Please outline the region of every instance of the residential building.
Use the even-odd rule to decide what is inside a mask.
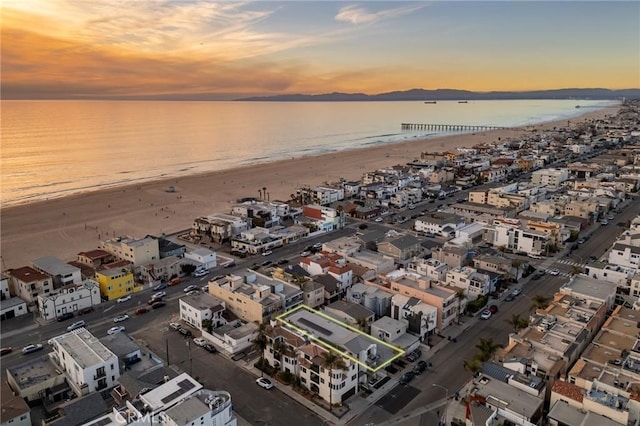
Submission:
[[[390,317],[401,322],[406,325],[406,330],[418,336],[420,341],[425,341],[429,335],[435,333],[437,329],[438,310],[435,306],[422,302],[419,298],[405,296],[401,294],[395,294],[392,298],[391,314]]]
[[[100,248],[114,255],[119,260],[123,260],[131,262],[136,266],[147,264],[160,259],[158,239],[148,236],[141,239],[137,239],[127,236],[125,237],[119,237],[112,239],[105,240],[100,242]]]
[[[370,325],[375,320],[375,313],[359,303],[350,302],[345,300],[340,300],[327,305],[324,309],[325,313],[353,327],[368,333]]]
[[[68,264],[53,256],[47,256],[34,260],[32,263],[33,268],[46,275],[49,275],[53,281],[54,288],[71,284],[80,284],[82,280],[81,272],[80,268],[75,267]]]
[[[485,236],[485,240],[496,247],[503,247],[517,253],[525,253],[529,255],[540,255],[546,252],[549,238],[548,234],[523,228],[520,221],[516,219],[496,219],[491,226],[488,226]]]
[[[259,326],[253,322],[244,322],[240,320],[234,320],[220,327],[213,329],[210,333],[203,329],[202,332],[202,337],[214,343],[216,347],[229,356],[233,356],[245,351],[251,350],[255,341],[259,334]]]
[[[168,282],[173,278],[178,277],[183,275],[182,264],[190,263],[184,259],[173,256],[170,256],[140,265],[139,269],[140,273],[140,279],[142,282],[149,283]]]
[[[473,222],[484,222],[489,223],[496,218],[508,218],[515,217],[516,213],[515,209],[511,207],[495,207],[485,204],[481,204],[469,202],[464,203],[455,203],[450,206],[451,211],[456,214],[463,217],[466,221]]]
[[[185,253],[184,256],[185,259],[192,260],[196,265],[208,270],[215,268],[217,265],[217,257],[215,252],[211,250],[203,248],[197,248],[199,249],[190,250]]]
[[[29,404],[43,403],[48,404],[61,402],[69,398],[73,395],[73,391],[69,388],[65,374],[47,354],[28,359],[16,365],[8,366],[6,370],[6,380],[12,391],[18,396],[23,399]],[[55,388],[55,392],[50,391]]]
[[[115,386],[120,375],[119,363],[116,355],[108,349],[92,334],[86,328],[81,328],[50,339],[53,350],[51,356],[54,361],[66,375],[69,384],[76,395],[81,396],[93,392],[111,388]]]
[[[231,215],[242,217],[247,223],[248,221],[250,227],[257,227],[270,228],[281,224],[282,215],[288,215],[289,213],[288,205],[283,203],[274,203],[266,201],[258,201],[253,199],[232,205]],[[286,206],[285,211],[280,207]]]
[[[20,298],[29,304],[33,304],[37,303],[37,297],[41,294],[45,295],[52,294],[54,290],[53,280],[51,276],[38,271],[30,266],[25,266],[16,269],[8,270],[10,290],[12,294]]]
[[[387,291],[382,290],[376,287],[367,285],[363,283],[356,283],[347,290],[346,299],[347,301],[360,304],[375,313],[375,318],[380,318],[390,314],[391,306],[391,302],[393,294]]]
[[[324,285],[312,279],[304,282],[302,285],[304,304],[309,307],[314,308],[318,307],[324,304],[325,300],[324,294],[325,292]]]
[[[112,262],[116,259],[111,253],[101,249],[96,249],[88,251],[84,252],[77,253],[77,262],[84,264],[95,270],[101,268],[101,266]]]
[[[495,290],[495,284],[488,275],[478,272],[475,268],[466,266],[468,267],[457,268],[449,270],[447,273],[445,282],[449,285],[464,290],[466,295],[469,300],[473,300],[482,295],[487,295]]]
[[[209,294],[205,293],[184,296],[180,298],[179,302],[180,312],[180,319],[199,330],[219,327],[225,324],[226,320],[222,317],[225,307],[225,303],[221,300]]]
[[[161,259],[169,257],[176,257],[180,258],[184,256],[186,251],[186,246],[182,244],[178,244],[168,239],[163,236],[159,237],[148,235],[147,237],[158,240],[158,247],[160,258]]]
[[[455,235],[456,231],[464,226],[465,222],[463,218],[457,215],[443,212],[432,212],[421,216],[415,220],[414,229],[418,232],[431,233],[448,237]]]
[[[634,245],[622,243],[615,243],[609,253],[608,260],[610,264],[618,265],[623,267],[640,270],[640,245]]]
[[[227,241],[238,235],[243,231],[250,229],[248,222],[244,218],[222,213],[215,213],[210,215],[196,218],[192,225],[191,232],[193,236],[208,239],[219,243]]]
[[[56,292],[48,295],[39,295],[37,301],[40,316],[44,320],[54,320],[61,315],[67,313],[74,313],[83,309],[99,305],[101,301],[100,285],[95,280],[86,280],[79,284],[72,283],[58,288]]]
[[[319,231],[326,232],[344,228],[345,222],[345,218],[344,211],[318,205],[307,205],[303,207],[303,217],[298,219],[297,220],[297,224],[310,223],[314,225]]]
[[[423,248],[420,240],[411,235],[400,235],[398,236],[389,238],[384,241],[379,242],[377,245],[378,252],[382,253],[383,255],[387,255],[399,262],[403,262],[416,256],[421,256],[423,253]]]
[[[100,292],[103,297],[110,301],[141,290],[141,288],[135,285],[133,273],[129,270],[122,268],[113,268],[96,271],[96,279],[100,286]]]
[[[257,254],[274,248],[281,247],[284,243],[282,238],[274,232],[276,229],[269,229],[262,227],[256,227],[248,230],[241,231],[239,235],[233,237],[231,241],[232,249],[244,251],[251,254]]]
[[[0,320],[4,320],[28,314],[29,312],[27,305],[25,301],[19,297],[11,297],[11,298],[0,300]]]
[[[30,409],[26,402],[18,395],[14,394],[8,384],[4,380],[0,385],[0,426],[31,426],[31,422]]]
[[[336,253],[321,252],[316,254],[305,257],[300,260],[299,265],[312,276],[326,274],[330,275],[339,281],[340,285],[338,290],[340,294],[345,294],[347,288],[351,286],[353,282],[353,270],[344,257]]]
[[[466,247],[453,245],[445,245],[445,246],[437,248],[432,251],[432,259],[435,259],[441,263],[447,265],[451,268],[459,268],[468,264],[471,257],[471,254]]]
[[[539,185],[544,185],[556,188],[561,186],[569,177],[569,173],[568,169],[564,168],[560,168],[552,169],[543,169],[532,172],[531,179],[531,183]]]
[[[345,188],[341,187],[330,187],[318,186],[313,188],[308,187],[298,188],[296,190],[296,196],[302,204],[314,203],[322,206],[326,206],[338,201],[344,200],[345,196]]]
[[[419,333],[407,333],[407,329],[409,325],[409,321],[395,319],[388,316],[384,316],[371,324],[371,330],[370,335],[379,339],[382,341],[387,342],[408,352],[412,351],[419,346],[420,342]]]
[[[216,281],[209,281],[209,293],[224,302],[226,309],[244,321],[260,323],[267,322],[273,317],[284,311],[291,309],[303,302],[303,291],[283,281],[271,278],[251,270],[247,270],[238,275],[229,275]]]

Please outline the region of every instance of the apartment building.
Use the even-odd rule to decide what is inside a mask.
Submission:
[[[133,273],[129,270],[124,268],[114,268],[110,269],[104,269],[96,272],[96,280],[99,284],[102,297],[108,300],[113,300],[141,290],[141,288],[135,284]]]
[[[363,283],[356,283],[348,289],[345,300],[351,302],[360,304],[374,313],[376,318],[379,318],[386,315],[389,315],[391,307],[391,301],[393,294],[387,291],[384,291],[376,287],[370,286]]]
[[[438,310],[436,307],[422,301],[415,297],[410,297],[400,294],[396,294],[392,296],[392,301],[390,317],[403,323],[406,324],[408,331],[418,336],[420,341],[425,341],[428,336],[436,332],[437,328]]]
[[[312,276],[326,274],[330,275],[340,282],[339,293],[344,294],[348,288],[353,284],[353,270],[344,257],[336,253],[330,253],[323,252],[316,254],[300,259],[299,266]]]
[[[111,388],[115,386],[120,376],[119,365],[117,356],[109,350],[92,334],[84,328],[80,328],[71,332],[55,337],[51,341],[53,351],[50,356],[65,374],[72,389],[79,397],[93,392]]]
[[[544,233],[523,228],[520,221],[516,219],[507,220],[507,219],[500,220],[496,219],[488,228],[485,234],[485,240],[496,247],[504,247],[518,253],[525,253],[529,255],[540,255],[546,252],[549,236]]]
[[[447,274],[450,268],[447,264],[440,261],[434,258],[425,259],[421,258],[414,258],[406,267],[408,271],[421,275],[430,281],[444,282]]]
[[[463,267],[449,270],[446,276],[445,283],[449,285],[463,290],[469,300],[473,300],[482,295],[487,295],[495,290],[495,283],[488,274],[479,273],[474,267]]]
[[[149,236],[139,239],[127,236],[128,237],[119,237],[112,239],[105,240],[100,242],[100,248],[112,254],[119,260],[123,260],[131,262],[135,266],[140,266],[160,259],[158,240]]]
[[[46,295],[53,294],[54,288],[52,277],[37,270],[29,266],[25,266],[16,269],[8,270],[7,273],[9,277],[9,285],[11,293],[27,302],[29,304],[37,303],[37,299],[39,295]]]
[[[86,280],[79,284],[72,283],[57,289],[55,293],[51,293],[48,295],[38,295],[38,299],[37,303],[40,316],[44,320],[53,320],[65,313],[74,313],[100,304],[101,300],[100,287],[99,283],[93,280]]]
[[[71,284],[79,284],[82,282],[81,269],[68,264],[53,256],[47,256],[34,260],[32,263],[33,268],[51,277],[53,281],[54,288]]]
[[[243,320],[248,322],[265,323],[282,312],[293,308],[303,302],[303,292],[297,287],[280,280],[271,278],[250,269],[242,272],[238,271],[239,275],[229,275],[214,281],[209,281],[209,294],[223,301],[227,310]]]
[[[303,204],[311,203],[326,206],[338,201],[344,200],[345,196],[345,188],[341,187],[332,187],[319,186],[312,188],[308,187],[296,189],[296,198]]]
[[[232,238],[238,235],[243,231],[250,229],[248,222],[242,218],[228,214],[220,213],[215,213],[210,215],[196,218],[192,224],[191,233],[196,236],[209,238],[213,241],[220,242],[228,241]]]
[[[537,170],[533,172],[531,178],[531,183],[539,185],[543,185],[556,188],[560,187],[569,177],[569,173],[568,169],[564,168],[557,168],[553,169],[549,168],[550,169],[545,169]]]
[[[340,211],[335,209],[318,205],[305,205],[303,208],[303,217],[296,220],[299,225],[305,222],[313,223],[319,231],[326,232],[344,228],[345,223],[345,218],[344,211]]]
[[[188,295],[180,298],[179,302],[180,314],[180,319],[199,330],[210,327],[215,328],[225,325],[226,321],[222,316],[225,309],[225,303],[221,300],[209,294],[205,293],[203,294]]]
[[[443,212],[430,212],[415,219],[414,228],[417,232],[431,233],[448,237],[454,235],[457,230],[464,226],[465,222],[463,218],[457,215]]]
[[[400,235],[398,236],[389,238],[379,242],[377,245],[378,252],[384,255],[387,255],[399,262],[403,262],[416,256],[420,256],[423,254],[424,250],[419,239],[411,235]]]

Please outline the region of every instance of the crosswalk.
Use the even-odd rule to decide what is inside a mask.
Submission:
[[[584,268],[586,265],[582,263],[577,262],[570,260],[562,259],[557,262],[559,263],[567,265],[574,266],[582,268]]]
[[[558,276],[567,277],[571,277],[572,275],[571,270],[565,271],[552,267],[557,263],[569,266],[570,267],[577,267],[583,270],[587,266],[583,263],[578,262],[568,259],[561,259],[556,261],[545,267],[540,268],[545,270],[548,275],[555,269],[559,271]]]

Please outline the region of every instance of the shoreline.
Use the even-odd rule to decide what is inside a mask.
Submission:
[[[489,131],[443,136],[339,151],[326,154],[304,156],[197,174],[158,179],[4,207],[0,211],[0,246],[4,269],[23,266],[40,257],[51,255],[67,261],[75,258],[77,253],[97,248],[99,240],[122,235],[140,237],[173,233],[190,227],[194,218],[217,212],[226,212],[232,202],[241,197],[258,197],[260,189],[266,187],[270,200],[289,200],[297,187],[304,185],[314,186],[344,178],[348,180],[359,180],[364,172],[409,162],[425,151],[443,151],[522,136],[528,133],[521,129],[503,129]],[[569,120],[565,119],[526,126],[539,132],[572,123],[604,118],[617,112],[620,104],[586,112]],[[170,186],[175,187],[175,192],[167,192]]]

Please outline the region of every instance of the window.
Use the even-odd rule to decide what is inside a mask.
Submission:
[[[111,370],[114,370],[114,364],[111,364]]]

